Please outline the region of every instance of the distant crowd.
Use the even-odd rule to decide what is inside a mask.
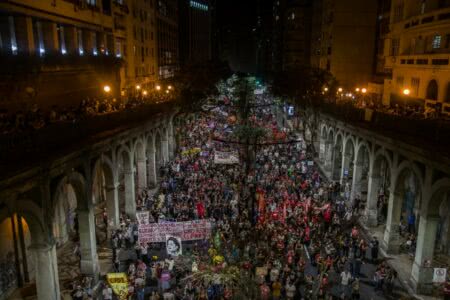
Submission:
[[[63,122],[73,122],[99,115],[117,112],[135,108],[145,104],[166,102],[172,98],[168,95],[161,95],[156,97],[152,95],[152,97],[135,97],[128,99],[113,99],[109,98],[97,99],[95,98],[82,100],[78,106],[72,106],[66,107],[55,105],[51,106],[50,109],[45,110],[36,104],[24,110],[20,110],[12,112],[5,109],[0,108],[0,135],[16,133],[27,131],[37,130],[54,123]]]

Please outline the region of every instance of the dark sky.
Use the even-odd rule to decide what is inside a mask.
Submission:
[[[257,13],[257,0],[217,0],[217,21],[222,33],[223,53],[223,58],[228,61],[231,68],[235,71],[239,71],[253,73],[256,69],[256,57],[255,38],[253,29],[256,27]]]

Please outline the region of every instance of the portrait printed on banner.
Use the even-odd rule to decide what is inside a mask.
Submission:
[[[166,248],[167,254],[176,257],[182,254],[182,243],[181,238],[176,236],[166,235]]]

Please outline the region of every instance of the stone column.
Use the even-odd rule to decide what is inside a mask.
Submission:
[[[383,240],[382,246],[386,252],[391,253],[398,253],[400,244],[399,231],[400,216],[401,212],[402,202],[402,194],[398,192],[391,192],[389,198],[388,210],[388,214],[386,222],[386,227]]]
[[[430,263],[433,260],[436,236],[440,218],[437,216],[421,216],[419,223],[418,234],[416,250],[414,262],[412,268],[410,281],[417,292],[427,292],[427,289],[431,288],[433,276],[433,268],[429,267],[425,267],[425,261],[429,259]]]
[[[78,31],[76,27],[72,26],[71,26],[64,27],[65,42],[66,50],[67,53],[74,55],[74,54],[78,55],[79,53],[78,40]]]
[[[325,162],[324,160],[325,170],[327,171],[331,171],[332,167],[333,150],[333,146],[331,142],[327,141],[325,145]]]
[[[59,282],[57,262],[56,249],[56,245],[42,244],[32,244],[29,248],[35,258],[36,274],[36,279],[37,299],[60,300],[60,295]]]
[[[162,160],[164,164],[168,162],[169,160],[169,145],[167,137],[164,137],[161,142],[162,148]]]
[[[6,16],[0,16],[0,34],[2,46],[0,50],[3,52],[10,54],[12,53],[11,35],[10,26],[9,27],[10,21],[10,17]]]
[[[361,192],[361,180],[363,168],[363,163],[361,162],[357,162],[355,157],[354,166],[354,167],[352,179],[351,194],[350,198],[352,205],[354,200]]]
[[[125,211],[128,216],[133,219],[135,218],[136,209],[135,192],[135,188],[134,173],[132,169],[127,169],[129,170],[124,170],[124,174],[125,196]]]
[[[25,16],[15,16],[14,19],[16,40],[19,53],[23,53],[27,54],[34,53],[35,49],[33,33],[33,26],[31,17]]]
[[[118,189],[119,183],[115,183],[111,186],[107,186],[105,187],[106,193],[106,204],[108,219],[108,225],[113,228],[117,228],[119,225],[120,212],[119,205]]]
[[[171,160],[174,158],[175,154],[175,142],[173,130],[173,126],[172,122],[170,122],[168,128],[168,138],[169,156],[169,160]]]
[[[43,21],[42,24],[43,44],[44,42],[45,53],[54,53],[59,52],[58,33],[56,23],[53,22]]]
[[[320,140],[319,147],[319,160],[322,165],[324,165],[326,158],[326,146],[325,142],[322,137]]]
[[[155,160],[155,151],[156,150],[152,149],[148,152],[147,164],[148,176],[148,185],[154,187],[152,186],[156,186],[157,182],[157,178]]]
[[[78,210],[79,230],[80,243],[81,257],[81,273],[85,275],[92,276],[96,280],[99,272],[99,268],[97,251],[96,236],[95,231],[96,229],[95,224],[95,220],[93,207],[89,208],[85,210]]]
[[[139,192],[140,192],[147,187],[147,177],[146,162],[145,158],[139,158],[137,161],[137,169],[138,179],[138,188]]]
[[[368,184],[368,188],[367,201],[365,213],[366,217],[366,225],[370,227],[374,227],[378,225],[378,207],[377,209],[378,192],[381,181],[381,177],[371,174],[369,174]]]

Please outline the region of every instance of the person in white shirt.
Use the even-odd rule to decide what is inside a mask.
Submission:
[[[341,282],[341,293],[343,293],[347,296],[349,296],[350,295],[349,286],[351,279],[352,278],[350,273],[349,270],[345,270],[340,274]]]
[[[113,293],[111,287],[110,287],[106,285],[105,284],[105,288],[104,286],[102,293],[103,297],[104,300],[112,300],[112,295]]]

